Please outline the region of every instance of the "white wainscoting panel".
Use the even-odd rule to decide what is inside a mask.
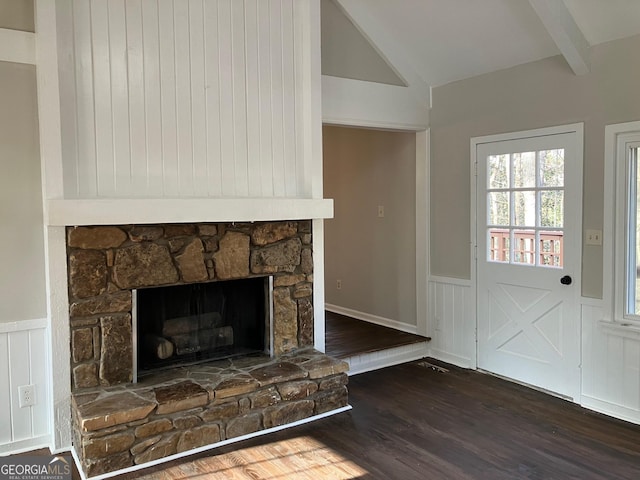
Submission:
[[[428,303],[429,313],[429,323],[428,334],[432,339],[430,343],[430,355],[434,358],[465,368],[476,368],[476,326],[470,281],[451,278],[431,276],[429,280],[429,299]]]
[[[307,97],[321,94],[310,87],[309,55],[316,54],[308,49],[309,10],[302,0],[60,0],[56,2],[63,164],[65,198],[128,197],[267,197],[308,198],[311,172],[306,171],[304,157],[309,154],[305,125],[310,121]]]
[[[602,307],[598,305],[582,304],[582,405],[587,408],[635,423],[640,425],[640,329],[620,326],[602,320],[604,316]]]
[[[602,301],[583,298],[581,309],[582,332],[581,336],[582,348],[582,374],[580,403],[583,407],[640,425],[640,328],[618,325],[604,320]],[[429,335],[433,338],[429,344],[431,357],[466,368],[476,368],[475,317],[470,281],[431,276],[429,282]]]
[[[13,453],[36,447],[48,446],[50,442],[49,427],[50,404],[46,368],[48,339],[46,325],[46,320],[31,320],[19,322],[0,323],[0,389],[3,393],[0,397],[0,454]],[[24,385],[34,385],[36,402],[35,406],[19,407],[18,388]]]

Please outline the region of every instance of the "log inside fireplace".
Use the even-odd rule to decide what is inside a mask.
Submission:
[[[271,299],[272,284],[271,277],[253,277],[244,279],[141,289],[135,290],[133,314],[134,381],[146,374],[173,367],[248,355],[271,353],[270,337],[272,312]]]

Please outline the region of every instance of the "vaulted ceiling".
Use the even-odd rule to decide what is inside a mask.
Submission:
[[[401,55],[426,85],[436,86],[560,54],[564,55],[570,68],[577,74],[588,72],[590,46],[617,39],[640,34],[640,0],[323,0],[323,74],[395,84],[406,82],[401,73],[394,79],[393,70],[384,72],[384,67],[366,60],[372,54],[365,47],[354,45],[353,30],[373,45],[374,57],[376,52],[392,66],[396,63],[377,43],[384,36],[386,46],[393,43],[395,56]],[[344,24],[345,17],[353,29],[348,35],[349,26]],[[340,15],[344,15],[343,20],[337,20]]]

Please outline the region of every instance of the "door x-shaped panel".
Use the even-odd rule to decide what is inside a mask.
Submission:
[[[530,288],[524,289],[518,286],[503,284],[497,284],[488,290],[488,297],[489,321],[490,330],[487,337],[487,347],[500,351],[506,354],[523,357],[546,364],[550,364],[552,358],[562,357],[562,301],[553,295],[551,291]],[[494,289],[498,289],[498,294],[494,293]]]

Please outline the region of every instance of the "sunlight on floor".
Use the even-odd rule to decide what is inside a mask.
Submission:
[[[140,480],[209,479],[290,479],[288,478],[315,480],[320,478],[341,479],[357,479],[366,476],[368,472],[323,444],[308,436],[304,436],[246,448],[241,448],[229,453],[217,455],[213,452],[209,457],[188,461],[179,465],[169,467],[162,471],[140,476]]]

